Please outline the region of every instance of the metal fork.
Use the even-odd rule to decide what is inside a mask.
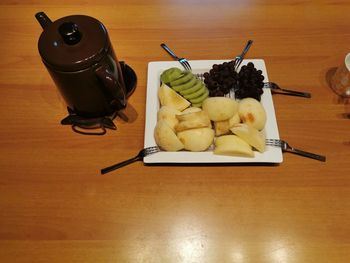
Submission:
[[[308,152],[302,150],[296,149],[290,146],[286,141],[277,139],[266,139],[266,145],[274,146],[279,147],[281,148],[283,152],[289,152],[293,153],[306,157],[314,159],[325,162],[326,161],[326,157],[324,156]]]
[[[155,146],[151,147],[148,147],[141,150],[136,156],[132,158],[119,163],[113,165],[105,168],[101,169],[101,174],[105,174],[112,171],[127,165],[140,160],[143,160],[144,157],[149,155],[152,154],[156,153],[160,151],[159,147]]]
[[[241,54],[240,55],[235,57],[234,64],[234,65],[236,72],[238,68],[242,62],[245,55],[248,51],[250,47],[253,43],[253,41],[252,40],[248,40],[248,41],[245,46]]]
[[[311,94],[310,93],[297,91],[285,89],[280,88],[276,83],[272,82],[265,82],[264,84],[264,88],[268,88],[272,90],[274,94],[275,93],[287,95],[294,96],[304,97],[307,98],[311,98]]]
[[[160,46],[166,51],[167,51],[168,55],[169,53],[171,57],[178,61],[179,61],[179,62],[185,69],[186,70],[191,71],[192,69],[187,59],[185,58],[180,58],[177,56],[176,55],[165,43],[162,43]]]

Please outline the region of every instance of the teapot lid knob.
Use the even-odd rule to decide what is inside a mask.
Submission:
[[[61,36],[66,44],[71,45],[78,44],[76,43],[80,42],[82,35],[80,31],[79,32],[78,27],[75,23],[71,22],[65,22],[61,24],[58,29]]]

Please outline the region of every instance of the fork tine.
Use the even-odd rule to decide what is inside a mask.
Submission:
[[[183,60],[181,58],[179,61],[182,66],[183,66],[185,70],[188,70],[187,66]]]
[[[159,147],[157,146],[153,146],[151,147],[145,148],[145,155],[147,155],[155,153],[160,151]]]
[[[204,79],[204,77],[202,73],[198,73],[194,75],[200,80],[203,81]]]
[[[187,60],[183,58],[179,60],[179,61],[186,70],[191,71],[191,67]]]
[[[189,70],[188,65],[184,62],[182,63],[184,67],[188,72]]]
[[[186,65],[187,65],[189,71],[193,70],[192,69],[188,61],[186,60],[184,60]]]
[[[266,139],[265,141],[267,145],[273,146],[277,146],[281,147],[283,143],[281,140],[277,139]]]

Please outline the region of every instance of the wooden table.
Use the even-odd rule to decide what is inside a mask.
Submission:
[[[1,57],[0,64],[0,121],[2,125],[0,132],[0,262],[282,262],[350,262],[350,103],[340,99],[330,90],[325,79],[326,73],[340,64],[349,51],[350,33],[348,18],[350,7],[348,1],[228,1],[192,0],[166,1],[108,0],[84,1],[80,4],[65,0],[57,1],[1,1],[0,8]],[[145,166],[140,161],[108,175],[99,176],[99,169],[134,155],[143,147],[144,134],[147,72],[147,62],[171,60],[158,44],[165,42],[180,54],[190,59],[229,59],[239,53],[248,39],[254,39],[254,44],[246,57],[265,59],[269,78],[283,87],[311,92],[314,97],[307,99],[277,95],[273,97],[280,135],[295,146],[328,156],[326,163],[286,153],[282,164],[277,166]],[[60,121],[66,114],[65,106],[38,54],[37,41],[42,31],[34,16],[37,11],[45,11],[52,20],[71,14],[86,14],[97,18],[105,24],[119,59],[125,61],[137,72],[138,84],[134,94],[129,99],[130,122],[116,121],[118,129],[103,136],[85,136],[74,133],[69,127],[60,125]]]

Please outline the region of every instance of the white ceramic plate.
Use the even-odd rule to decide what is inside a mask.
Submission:
[[[209,150],[205,152],[191,152],[187,151],[171,152],[162,151],[144,158],[144,163],[148,164],[175,163],[183,164],[188,163],[209,163],[281,163],[283,159],[281,149],[276,147],[267,146],[265,152],[261,153],[254,151],[255,155],[253,158],[249,157],[238,157],[215,155]],[[157,112],[160,106],[157,93],[160,85],[160,74],[165,70],[172,67],[178,67],[182,69],[181,65],[175,61],[166,61],[162,62],[150,62],[148,65],[148,77],[147,86],[146,109],[145,136],[144,147],[155,146],[154,131],[157,121]],[[263,105],[267,114],[267,121],[264,130],[267,138],[279,139],[279,134],[272,97],[271,93],[269,89],[265,89],[261,99]],[[213,64],[220,64],[228,60],[194,60],[190,62],[193,73],[203,73],[209,71]],[[247,59],[242,62],[241,66],[245,65],[249,62],[253,62],[256,68],[261,70],[267,82],[268,78],[264,60],[260,59]]]

